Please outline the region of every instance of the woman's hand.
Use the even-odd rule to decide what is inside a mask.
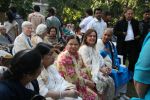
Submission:
[[[67,91],[63,91],[65,92],[63,97],[70,97],[77,98],[79,96],[79,92],[76,90],[65,90]]]
[[[84,79],[85,83],[85,85],[86,85],[93,89],[95,86],[94,82],[93,82],[89,80]]]

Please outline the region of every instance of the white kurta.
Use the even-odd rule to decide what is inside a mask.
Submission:
[[[87,26],[90,21],[93,20],[93,16],[89,16],[85,18],[84,18],[79,25],[81,29],[81,32],[84,33],[87,31]]]
[[[19,51],[27,49],[31,49],[32,47],[32,46],[31,42],[30,37],[27,36],[23,33],[22,33],[18,36],[17,36],[14,42],[14,46],[12,51],[13,55],[17,53]]]
[[[34,12],[30,14],[29,13],[28,20],[29,21],[32,23],[34,31],[35,31],[38,25],[42,23],[44,24],[45,22],[45,16],[44,16],[38,12]]]
[[[98,77],[97,77],[99,72],[100,66],[101,68],[104,64],[103,60],[101,56],[100,57],[98,53],[97,53],[95,48],[84,45],[79,48],[79,52],[82,57],[84,63],[86,67],[88,67],[91,69],[91,73],[93,77],[94,82],[95,81],[98,81]]]
[[[75,85],[72,84],[68,82],[61,76],[57,70],[54,65],[49,66],[47,69],[44,68],[41,73],[37,79],[39,84],[40,90],[40,94],[43,96],[45,96],[48,92],[49,91],[61,92],[66,90],[67,89],[71,89],[75,88]],[[72,99],[75,100],[83,100],[80,98],[78,99]],[[68,100],[72,100],[71,98]]]
[[[79,48],[79,52],[82,57],[84,63],[86,67],[87,67],[91,68],[92,80],[96,83],[96,87],[99,93],[103,93],[106,94],[106,99],[109,100],[113,100],[114,94],[114,88],[115,90],[113,79],[109,76],[104,76],[102,72],[100,72],[100,70],[103,66],[104,67],[105,64],[102,57],[99,55],[95,48],[85,45],[83,45]],[[111,90],[111,94],[110,92]]]
[[[92,29],[96,30],[98,38],[102,38],[102,35],[104,31],[107,27],[106,21],[105,23],[103,19],[99,20],[96,18],[95,18],[88,24],[87,29]]]

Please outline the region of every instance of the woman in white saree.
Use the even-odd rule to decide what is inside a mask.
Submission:
[[[35,34],[31,37],[31,41],[34,48],[38,43],[43,42],[44,38],[47,34],[47,26],[44,24],[39,24],[36,29],[36,34]]]
[[[56,99],[63,100],[82,100],[79,96],[78,98],[78,93],[76,89],[75,85],[72,84],[68,82],[62,77],[61,76],[57,70],[54,65],[52,65],[54,61],[53,54],[53,52],[50,46],[44,43],[40,43],[36,46],[35,50],[36,49],[41,53],[43,60],[43,66],[44,66],[42,71],[38,78],[38,81],[40,89],[40,93],[41,95],[46,97],[49,98],[56,100]]]
[[[95,46],[97,42],[97,35],[96,31],[92,29],[88,29],[84,36],[81,47],[79,48],[79,52],[81,55],[84,63],[86,67],[88,67],[91,71],[92,76],[92,80],[96,83],[96,88],[98,92],[101,96],[101,99],[104,100],[113,100],[114,96],[114,84],[113,80],[109,75],[111,71],[111,68],[106,66],[106,64],[104,62],[102,57],[100,56],[99,55],[97,51],[96,50]]]

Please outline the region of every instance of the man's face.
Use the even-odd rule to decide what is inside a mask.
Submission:
[[[108,22],[111,21],[112,17],[111,15],[107,15],[106,18]]]
[[[24,34],[28,35],[26,36],[31,36],[32,30],[32,25],[28,25],[30,26],[25,26],[23,29]]]
[[[127,9],[127,13],[126,11],[125,16],[126,20],[131,20],[132,19],[134,15],[133,10],[129,9],[128,11]]]
[[[150,13],[148,12],[143,14],[143,19],[146,20],[150,19]]]
[[[101,10],[96,10],[95,12],[95,16],[99,21],[101,19],[102,15],[102,14]]]
[[[6,28],[4,27],[0,27],[0,33],[2,34],[6,34]]]

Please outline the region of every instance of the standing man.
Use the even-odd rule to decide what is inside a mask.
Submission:
[[[107,11],[106,11],[104,12],[103,13],[103,17],[102,17],[104,21],[105,23],[106,21],[107,27],[112,27],[111,20],[112,20],[112,16],[111,12]]]
[[[45,22],[45,16],[44,16],[38,12],[40,12],[40,7],[37,5],[35,5],[34,8],[34,12],[30,14],[29,13],[28,20],[29,21],[31,22],[33,26],[33,30],[35,31],[38,25]]]
[[[127,8],[124,13],[123,19],[119,20],[114,27],[114,35],[118,36],[117,37],[117,47],[118,53],[119,55],[123,55],[124,59],[124,65],[127,57],[128,57],[129,63],[129,70],[134,71],[134,67],[138,57],[140,46],[139,48],[140,33],[139,26],[139,22],[133,18],[134,14],[133,10],[131,8]]]
[[[32,48],[31,39],[32,27],[32,23],[28,21],[24,21],[22,24],[22,33],[18,36],[16,38],[14,42],[14,46],[12,52],[13,56],[15,54],[19,51],[26,49],[31,49]]]
[[[104,31],[107,27],[106,21],[105,23],[104,20],[102,18],[102,9],[100,8],[96,8],[94,11],[94,16],[95,16],[92,21],[88,24],[87,29],[92,29],[96,30],[98,38],[102,38],[102,35]]]
[[[89,22],[93,19],[93,12],[91,8],[87,9],[86,9],[85,13],[86,17],[83,19],[79,25],[79,26],[81,29],[81,33],[85,33],[87,30],[87,26]]]
[[[148,33],[149,31],[150,33],[150,10],[148,9],[144,11],[143,14],[143,20],[140,21],[139,24],[140,29],[141,33],[141,44],[142,44],[144,40]]]

